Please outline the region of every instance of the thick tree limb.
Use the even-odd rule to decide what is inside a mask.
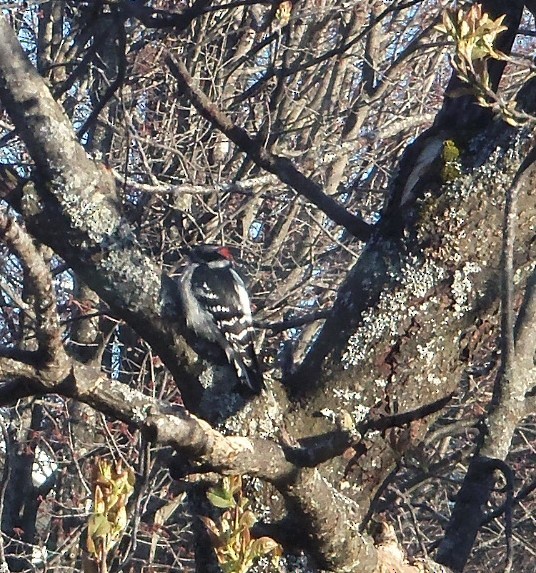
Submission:
[[[521,365],[522,362],[527,370],[534,369],[533,355],[536,336],[536,273],[528,280],[524,301],[520,309],[516,323],[515,340],[515,347],[517,354],[517,359]]]
[[[517,332],[514,332],[514,247],[518,223],[517,204],[523,175],[536,159],[536,150],[532,149],[521,164],[506,195],[503,235],[502,278],[503,285],[501,318],[502,364],[497,378],[493,401],[487,419],[488,431],[483,437],[481,446],[471,462],[463,484],[458,494],[451,521],[444,539],[439,546],[437,561],[459,572],[463,571],[484,518],[484,511],[496,483],[494,473],[498,468],[505,474],[511,471],[503,461],[507,456],[516,427],[527,414],[525,394],[532,388],[536,374],[534,365],[535,339],[529,342],[527,332],[533,332],[536,313],[533,284],[535,272],[526,290],[523,311],[518,322]],[[506,514],[506,530],[508,535],[511,517],[509,510]],[[507,563],[511,564],[510,543],[507,538]],[[513,479],[508,480],[508,496],[512,497]],[[521,340],[521,347],[516,347],[516,334]],[[512,506],[508,501],[507,508]]]
[[[359,533],[351,500],[346,498],[321,477],[316,469],[300,468],[287,460],[284,449],[270,440],[223,435],[204,421],[190,414],[182,406],[170,406],[103,375],[98,368],[71,361],[69,370],[61,380],[52,371],[38,372],[29,380],[20,379],[0,386],[0,404],[10,404],[14,397],[54,393],[79,400],[108,415],[138,427],[155,444],[170,446],[203,464],[205,468],[225,474],[247,474],[272,483],[280,491],[294,511],[308,519],[307,535],[318,557],[325,566],[340,572],[353,571],[354,563],[360,563],[365,570],[374,571],[376,554],[371,542]],[[10,365],[0,358],[0,377],[9,379],[17,372],[10,372]],[[339,551],[342,543],[346,551]],[[348,529],[353,522],[355,529]]]
[[[89,286],[150,343],[178,381],[185,404],[194,409],[199,403],[201,388],[192,367],[192,355],[184,340],[177,333],[179,325],[173,313],[161,300],[166,299],[172,309],[176,297],[170,281],[165,282],[160,268],[137,248],[130,229],[122,219],[113,179],[109,173],[89,159],[74,135],[70,122],[42,79],[23,53],[17,38],[4,17],[0,21],[0,99],[13,120],[36,165],[38,178],[35,185],[28,184],[24,187],[20,204],[27,227],[35,237],[47,244],[67,262]]]
[[[303,364],[297,371],[292,380],[298,390],[308,396],[307,405],[311,411],[320,411],[327,402],[323,397],[333,386],[349,388],[347,394],[340,393],[342,407],[352,410],[355,399],[365,400],[368,406],[381,396],[372,381],[387,381],[389,399],[405,409],[412,409],[424,397],[429,402],[455,389],[465,366],[458,343],[473,326],[476,317],[488,312],[499,296],[501,242],[500,237],[505,189],[496,186],[496,177],[504,172],[501,152],[490,158],[491,146],[480,157],[485,168],[458,182],[459,187],[433,187],[430,202],[423,201],[433,212],[417,213],[411,233],[418,240],[408,244],[389,236],[378,237],[367,245],[360,259],[340,289],[333,311]],[[525,281],[531,268],[530,254],[525,247],[535,239],[531,222],[536,209],[534,192],[535,171],[533,166],[525,171],[519,201],[519,239],[516,245],[514,260],[515,277]],[[467,277],[469,288],[462,313],[456,310],[457,277]],[[497,425],[493,432],[498,438],[496,444],[508,450],[510,442],[508,428]],[[371,455],[363,455],[359,461],[357,479],[370,477]],[[414,345],[416,338],[421,349],[433,349],[439,340],[458,341],[445,344],[438,351],[416,354]],[[500,126],[490,126],[488,132],[494,147],[501,140]],[[528,137],[517,149],[522,158],[532,143]],[[509,419],[511,411],[506,410],[492,422],[498,424]],[[459,554],[460,546],[455,539],[447,549],[452,555]],[[508,179],[513,180],[519,159],[508,167]],[[527,384],[534,381],[532,370],[526,370]],[[406,244],[410,253],[403,254],[400,243]],[[386,453],[381,459],[387,468],[389,461]],[[479,271],[470,277],[467,273],[473,267]],[[461,526],[464,516],[461,512],[456,525]],[[411,271],[406,275],[406,261],[410,261]],[[481,468],[470,476],[482,476]],[[421,305],[426,306],[426,313],[420,314]],[[485,454],[493,460],[501,456]],[[437,383],[430,383],[436,372]],[[348,366],[341,372],[340,363]],[[432,312],[430,304],[438,304]],[[434,259],[426,261],[427,253]]]
[[[400,277],[400,264],[406,247],[400,248],[404,226],[408,224],[412,234],[426,221],[420,220],[405,221],[400,208],[400,200],[406,184],[414,169],[420,155],[434,137],[444,138],[451,137],[456,138],[463,134],[464,138],[470,139],[474,133],[487,133],[499,143],[498,129],[493,128],[493,114],[478,105],[472,94],[454,98],[450,96],[449,90],[459,88],[462,83],[454,73],[443,101],[443,106],[436,118],[433,127],[423,133],[407,148],[401,159],[399,173],[393,182],[391,196],[388,200],[378,226],[378,237],[369,243],[340,289],[331,314],[326,321],[304,361],[290,382],[293,387],[304,389],[304,380],[319,377],[314,375],[325,362],[328,355],[335,356],[338,362],[348,346],[348,340],[359,327],[361,316],[369,309],[375,307],[382,292],[393,292]],[[523,8],[523,2],[519,0],[506,4],[497,0],[488,0],[483,3],[483,8],[495,17],[506,11],[509,29],[498,36],[496,48],[505,53],[509,53],[514,42]],[[425,186],[427,178],[436,178],[427,190],[438,196],[441,183],[437,178],[437,166],[431,165],[428,173],[422,173],[419,184]],[[493,86],[498,86],[504,67],[503,62],[490,62],[490,81]],[[475,163],[481,163],[489,160],[489,148]],[[436,227],[431,233],[437,238],[446,232]],[[410,245],[419,258],[418,245]],[[450,265],[450,261],[441,261],[441,257],[434,257],[441,262]],[[480,246],[481,242],[475,240],[474,244]],[[486,288],[482,284],[481,293]],[[468,204],[459,207],[466,209]]]

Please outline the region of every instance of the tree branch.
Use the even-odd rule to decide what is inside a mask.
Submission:
[[[527,415],[525,395],[532,386],[535,378],[534,357],[534,340],[530,344],[527,339],[527,318],[533,318],[535,313],[534,290],[531,284],[526,288],[523,319],[518,320],[518,338],[521,334],[523,352],[518,355],[514,333],[514,312],[513,308],[514,290],[514,255],[515,239],[518,222],[517,213],[517,199],[523,183],[523,177],[536,160],[536,148],[532,148],[518,169],[506,196],[503,227],[502,276],[501,344],[502,348],[502,364],[496,380],[493,400],[487,418],[488,431],[483,437],[481,446],[470,464],[462,486],[457,496],[450,524],[438,550],[437,561],[459,572],[463,571],[484,518],[484,509],[489,500],[495,484],[494,471],[499,469],[506,475],[510,470],[503,461],[507,456],[515,429],[521,420]],[[507,569],[511,562],[510,543],[507,538]],[[506,531],[508,536],[510,516],[509,509],[506,513]],[[513,485],[509,479],[508,494],[511,499]]]
[[[38,376],[25,384],[17,384],[17,396],[54,393],[79,400],[110,416],[136,426],[155,444],[171,446],[193,460],[202,463],[205,468],[224,474],[248,474],[273,484],[285,498],[290,509],[306,519],[308,524],[307,532],[318,559],[327,567],[340,572],[353,571],[354,564],[359,562],[366,570],[374,571],[377,556],[372,542],[358,533],[356,518],[359,513],[351,500],[343,496],[322,477],[316,469],[300,468],[287,460],[284,449],[273,441],[235,436],[225,436],[213,428],[206,422],[192,415],[183,407],[164,403],[103,375],[97,367],[71,361],[68,375],[62,379],[53,379],[53,373]],[[14,384],[0,384],[0,404],[10,403],[13,399]],[[0,359],[0,375],[6,373]],[[350,523],[355,523],[355,528],[349,530]]]
[[[196,0],[192,6],[176,12],[172,12],[167,10],[156,9],[145,6],[145,3],[139,1],[130,1],[121,3],[121,9],[127,16],[136,18],[148,28],[154,28],[158,29],[169,28],[175,28],[177,32],[184,30],[190,26],[194,19],[206,13],[211,3],[211,0]],[[253,2],[244,2],[245,5],[256,3],[256,0]]]
[[[56,297],[51,273],[42,256],[27,233],[15,220],[0,212],[0,237],[19,258],[28,275],[29,285],[35,297],[36,338],[38,343],[38,354],[45,356],[48,363],[60,357],[60,352],[63,348],[62,341],[62,331],[56,309]]]
[[[70,121],[22,50],[17,38],[5,18],[0,17],[0,100],[12,119],[28,149],[37,169],[36,184],[26,184],[17,205],[24,214],[26,226],[31,234],[54,249],[103,300],[145,338],[168,367],[178,382],[185,404],[194,409],[199,405],[202,389],[193,366],[192,352],[178,332],[181,328],[172,281],[166,280],[156,263],[138,250],[129,227],[122,218],[112,176],[88,157],[74,135]]]
[[[178,60],[169,52],[165,60],[177,82],[180,88],[202,116],[221,131],[258,165],[276,176],[316,206],[336,223],[344,227],[354,236],[363,241],[367,241],[372,233],[372,226],[359,217],[348,212],[344,207],[322,192],[321,187],[296,169],[289,159],[273,154],[264,148],[261,143],[254,139],[243,129],[236,125],[211,102],[207,97],[196,85],[183,63]]]

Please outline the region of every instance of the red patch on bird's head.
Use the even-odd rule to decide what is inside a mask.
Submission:
[[[229,248],[224,246],[218,249],[219,254],[225,258],[231,261],[233,261],[233,256]]]

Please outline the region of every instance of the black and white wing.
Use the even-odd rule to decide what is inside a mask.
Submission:
[[[232,267],[214,268],[202,264],[193,266],[186,271],[183,280],[190,285],[191,293],[182,291],[186,306],[192,307],[186,314],[188,326],[206,339],[218,343],[224,350],[228,360],[235,367],[239,380],[255,393],[259,393],[265,387],[254,348],[251,308],[247,291],[242,279]],[[187,298],[192,298],[189,304]]]

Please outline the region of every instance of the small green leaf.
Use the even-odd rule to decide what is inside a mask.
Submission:
[[[211,490],[211,491],[207,492],[207,497],[211,504],[216,507],[221,508],[232,508],[235,504],[234,499],[221,495],[221,491],[217,492]]]
[[[280,545],[276,541],[269,537],[262,537],[255,540],[252,544],[252,551],[255,557],[260,557],[265,555],[275,550],[281,550]]]

